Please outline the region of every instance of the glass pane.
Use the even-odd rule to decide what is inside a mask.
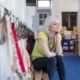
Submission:
[[[72,30],[74,26],[77,26],[77,14],[73,13],[71,13],[70,16],[70,24]]]
[[[44,0],[42,1],[38,0],[38,7],[50,7],[50,0],[49,1],[47,0],[48,1]]]
[[[68,22],[69,24],[68,19],[68,13],[63,13],[62,16],[62,26],[66,26],[68,30]]]
[[[44,17],[44,19],[47,18],[47,14],[45,12]]]
[[[44,21],[45,23],[45,20]]]
[[[43,25],[44,21],[43,23],[43,20],[39,20],[39,25]]]
[[[39,14],[39,19],[42,19],[43,18],[43,14]]]

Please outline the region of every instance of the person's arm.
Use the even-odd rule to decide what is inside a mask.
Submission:
[[[38,40],[41,47],[44,52],[45,56],[49,58],[52,57],[56,56],[56,53],[54,52],[50,52],[48,47],[46,43],[46,40],[42,38],[39,38]]]
[[[62,52],[63,52],[61,44],[61,36],[59,32],[56,36],[56,54],[58,55],[62,55],[63,56]]]

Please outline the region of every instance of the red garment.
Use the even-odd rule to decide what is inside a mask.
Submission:
[[[35,42],[34,35],[29,33],[28,33],[27,46],[26,48],[29,54],[30,55],[31,55],[34,47]]]
[[[17,54],[19,60],[19,64],[21,68],[21,70],[23,73],[26,72],[23,61],[20,50],[19,46],[17,41],[18,41],[16,34],[15,26],[13,22],[11,25],[12,34],[14,39],[14,43],[16,48]]]
[[[27,49],[29,52],[30,48],[30,42],[31,41],[27,40]]]

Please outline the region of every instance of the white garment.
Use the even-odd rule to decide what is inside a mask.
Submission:
[[[0,38],[1,40],[2,36],[1,32],[2,26],[0,26],[1,27],[0,30]],[[1,23],[0,25],[2,25]]]
[[[11,63],[10,56],[11,58],[10,53],[10,49],[9,48],[8,37],[7,40],[3,43],[5,44],[0,45],[0,80],[8,80],[8,79],[11,75]],[[7,25],[8,27],[12,27],[8,24]],[[10,22],[9,21],[9,23],[10,23]],[[7,33],[6,32],[6,34],[7,34]]]
[[[8,45],[7,41],[2,45],[0,45],[0,80],[7,80],[7,79],[9,76],[9,60],[8,49]]]

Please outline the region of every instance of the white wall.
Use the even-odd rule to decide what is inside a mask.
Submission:
[[[60,21],[60,23],[62,26],[61,22],[62,23],[61,10],[62,0],[52,0],[52,9],[51,7],[52,11],[52,15],[56,15],[55,16],[57,15]]]
[[[35,14],[35,7],[27,6],[26,4],[26,0],[0,0],[0,4],[7,8],[8,10],[12,11],[12,12],[15,16],[19,17],[19,19],[26,23],[32,30],[32,18]]]
[[[13,11],[12,12],[16,17],[21,18],[19,19],[25,22],[26,22],[26,16],[25,18],[26,14],[26,0],[0,0],[0,4],[7,8],[9,11]]]
[[[7,8],[7,9],[11,10],[12,8],[12,0],[0,0],[0,4]]]
[[[32,24],[33,26],[32,22],[32,18],[35,14],[35,12],[36,8],[34,7],[26,6],[26,0],[0,0],[0,3],[6,7],[8,9],[14,13],[12,14],[14,14],[24,21],[25,22],[27,23],[30,28],[32,28]],[[78,11],[78,0],[52,0],[52,14],[54,15],[58,15],[61,23],[62,21],[62,19],[61,12],[68,11],[66,12],[71,12]]]
[[[52,7],[52,15],[58,15],[59,17],[60,22],[62,23],[62,12],[78,12],[78,0],[52,0],[52,5],[51,3]],[[62,27],[62,24],[61,25]]]
[[[35,14],[36,8],[35,7],[27,6],[26,7],[26,22],[28,26],[32,29],[33,21],[32,20],[34,19],[32,19]]]
[[[78,0],[62,0],[62,11],[65,12],[63,11],[72,12],[76,11],[77,13],[78,9]]]
[[[15,6],[16,4],[15,10],[18,15],[16,16],[20,16],[19,17],[22,21],[26,23],[26,0],[15,0]]]

